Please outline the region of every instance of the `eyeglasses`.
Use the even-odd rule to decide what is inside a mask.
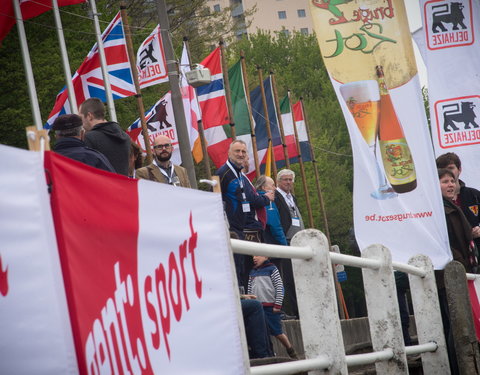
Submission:
[[[171,148],[171,144],[159,144],[152,147],[155,149],[169,149]]]

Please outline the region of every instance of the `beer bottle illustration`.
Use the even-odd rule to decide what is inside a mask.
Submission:
[[[414,162],[400,122],[397,116],[389,93],[386,84],[382,66],[377,66],[376,70],[380,91],[380,119],[378,136],[380,149],[386,176],[395,192],[400,193],[406,193],[415,189],[417,185],[416,175]]]

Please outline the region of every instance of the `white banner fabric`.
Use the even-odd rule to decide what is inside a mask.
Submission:
[[[354,158],[354,194],[353,205],[355,234],[360,249],[364,249],[375,242],[384,245],[391,251],[393,260],[405,263],[414,255],[423,254],[430,257],[435,268],[440,270],[452,259],[449,246],[444,211],[437,173],[426,122],[419,81],[417,74],[413,79],[402,86],[389,90],[398,117],[401,123],[413,157],[418,187],[407,193],[400,194],[384,199],[377,199],[372,196],[386,180],[382,161],[375,158],[361,134],[339,90],[340,84],[332,80],[348,126]],[[378,141],[375,152],[380,155]]]
[[[460,157],[462,164],[462,172],[460,178],[469,186],[480,190],[480,170],[478,166],[478,155],[480,155],[480,72],[479,68],[480,54],[480,0],[433,1],[420,0],[423,24],[423,30],[418,32],[416,38],[427,68],[432,138],[436,156],[449,152],[454,152]]]
[[[146,346],[154,374],[185,374],[201,373],[210,374],[242,374],[247,371],[242,359],[243,351],[239,324],[238,297],[233,288],[234,280],[223,213],[223,207],[220,195],[190,189],[176,188],[140,179],[138,186],[139,198],[138,278],[145,281],[139,284],[140,304],[142,308],[142,322],[146,339]],[[154,297],[155,291],[151,294],[146,293],[146,279],[156,277],[158,283],[158,266],[163,264],[172,284],[172,253],[183,270],[173,278],[178,294],[173,293],[170,285],[171,309],[167,333],[163,313],[163,295],[158,294],[158,305]],[[156,324],[160,323],[162,335],[165,341],[156,349],[153,338],[156,332]],[[183,262],[181,255],[182,239],[188,251],[188,255]],[[159,196],[169,196],[155,205],[154,198]],[[157,311],[158,317],[152,317],[148,310],[153,307]],[[174,303],[181,306],[174,312]],[[168,343],[169,351],[163,343]]]
[[[441,194],[430,137],[426,120],[406,12],[403,0],[370,0],[358,8],[358,2],[346,2],[337,5],[335,9],[323,2],[311,2],[310,7],[323,59],[344,114],[351,139],[354,169],[353,213],[356,238],[361,250],[372,244],[381,244],[390,250],[393,260],[406,263],[413,255],[422,254],[430,257],[436,269],[442,269],[451,258]]]
[[[58,254],[43,164],[39,153],[22,150],[0,145],[0,159],[2,163],[0,170],[0,247],[0,374],[18,375],[31,374],[78,374],[77,365]]]
[[[137,52],[137,67],[139,84],[142,89],[153,85],[168,81],[168,75],[166,62],[160,30],[159,24],[143,42]]]

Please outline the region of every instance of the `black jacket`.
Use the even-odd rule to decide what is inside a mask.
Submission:
[[[105,156],[96,150],[86,147],[85,143],[79,139],[74,137],[65,137],[57,140],[54,147],[54,151],[64,156],[78,161],[96,168],[102,169],[111,172],[115,173],[114,168]]]
[[[460,180],[460,194],[459,192],[461,207],[463,212],[472,227],[477,226],[480,224],[479,208],[480,204],[480,191],[474,188],[466,187],[464,182]]]
[[[284,198],[282,194],[277,190],[275,190],[275,197],[274,201],[277,207],[280,217],[281,225],[286,236],[292,224],[292,219],[289,207]],[[296,197],[292,195],[293,198],[296,205],[298,206],[297,203]]]
[[[87,146],[100,152],[106,156],[117,173],[128,176],[130,148],[130,138],[116,122],[105,122],[94,126],[85,136],[85,142]]]

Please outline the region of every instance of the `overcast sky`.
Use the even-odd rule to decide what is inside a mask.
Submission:
[[[407,12],[408,20],[411,32],[415,31],[422,27],[422,22],[420,14],[420,9],[419,0],[404,0]],[[413,42],[415,57],[416,58],[420,81],[421,86],[427,86],[426,68],[416,46],[415,42]]]

